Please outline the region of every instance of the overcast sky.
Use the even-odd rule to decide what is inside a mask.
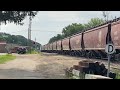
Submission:
[[[36,41],[42,44],[42,45],[47,43],[51,37],[55,36],[56,35],[61,33],[63,28],[68,25],[74,23],[82,23],[82,24],[86,23],[92,18],[98,17],[99,18],[103,18],[102,13],[102,11],[39,11],[39,12],[36,16],[32,21],[32,25],[31,27],[32,33],[32,37],[31,35],[32,40],[35,40],[36,37]],[[27,34],[28,29],[28,25],[29,19],[27,18],[23,21],[24,23],[24,25],[22,26],[13,24],[13,23],[5,25],[1,25],[1,29],[0,30],[1,32],[5,32],[13,35],[21,35],[26,37],[27,39],[28,37],[28,32]],[[110,19],[115,17],[116,15],[116,17],[120,17],[120,11],[110,11]]]

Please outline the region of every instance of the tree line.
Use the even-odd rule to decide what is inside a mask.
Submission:
[[[32,40],[27,41],[29,40],[23,36],[19,35],[13,35],[5,33],[0,33],[0,41],[6,41],[7,43],[11,43],[23,46],[27,46],[28,45],[28,41],[29,42],[32,44],[30,45],[34,47],[35,44],[38,46],[42,45],[40,44],[39,43]]]
[[[89,28],[91,28],[102,24],[106,21],[105,20],[98,18],[92,18],[87,24],[75,23],[73,23],[63,28],[62,33],[63,34],[58,34],[55,36],[51,38],[50,39],[48,43],[51,43],[58,40],[68,37],[77,33],[79,33],[88,29]]]

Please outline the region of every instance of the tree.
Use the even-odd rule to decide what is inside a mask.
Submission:
[[[99,25],[105,22],[103,21],[105,20],[97,18],[93,18],[86,24],[84,24],[84,28],[86,29],[94,27]]]
[[[36,15],[38,11],[0,11],[0,26],[3,22],[5,24],[14,22],[16,24],[23,25],[23,23],[21,23],[25,18],[27,16],[32,16],[32,18]]]
[[[63,35],[59,34],[58,33],[56,37],[57,39],[58,40],[59,40],[63,38]]]
[[[59,34],[57,34],[57,36],[52,37],[49,41],[49,43],[51,43],[55,41],[57,41],[61,39],[63,39],[63,35]]]
[[[67,37],[72,35],[78,32],[81,32],[84,28],[85,27],[81,24],[73,23],[72,24],[67,26],[68,27],[63,28],[62,33],[64,37]]]
[[[25,46],[27,45],[27,41],[28,39],[23,36],[19,35],[12,35],[4,33],[0,33],[0,40],[5,41],[8,43],[11,43]],[[34,41],[30,40],[28,41],[32,42]],[[36,42],[38,46],[39,44],[40,46],[40,44]],[[32,44],[32,46],[33,46],[33,45]]]

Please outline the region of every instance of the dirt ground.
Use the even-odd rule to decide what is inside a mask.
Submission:
[[[86,60],[86,58],[75,57],[59,55],[55,54],[45,53],[41,53],[43,54],[25,54],[21,55],[17,54],[13,54],[16,56],[16,59],[5,63],[6,64],[0,64],[0,79],[68,79],[65,77],[65,73],[64,69],[71,67],[74,65],[77,65],[79,61],[84,60]]]
[[[67,79],[64,74],[65,74],[64,69],[67,69],[65,68],[70,67],[75,64],[78,64],[79,60],[75,60],[74,57],[65,56],[53,54],[43,53],[42,55],[36,54],[25,54],[21,55],[17,54],[13,54],[16,56],[16,59],[5,63],[6,64],[0,64],[0,79]]]

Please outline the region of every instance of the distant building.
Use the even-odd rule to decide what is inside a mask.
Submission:
[[[17,53],[17,49],[20,48],[26,48],[28,50],[31,48],[28,46],[16,46],[12,49],[11,50],[12,53]]]
[[[30,46],[21,46],[17,44],[7,43],[6,47],[8,52],[17,53],[17,49],[20,48],[26,48],[28,51],[29,47]]]
[[[7,43],[4,41],[0,41],[0,53],[6,53],[7,51],[6,47]]]

